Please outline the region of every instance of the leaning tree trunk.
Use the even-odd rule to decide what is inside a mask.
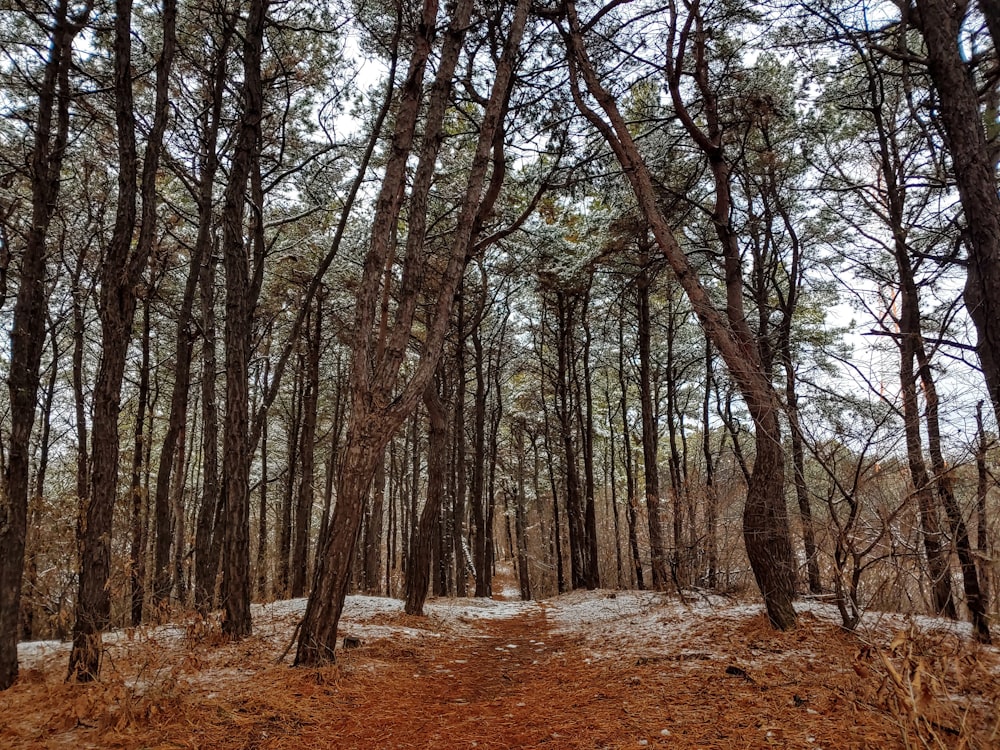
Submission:
[[[925,41],[928,67],[940,101],[940,116],[948,137],[948,145],[962,208],[965,215],[969,252],[964,296],[967,309],[978,333],[977,349],[994,411],[1000,421],[1000,295],[996,294],[1000,286],[1000,203],[994,166],[987,143],[973,79],[962,57],[959,37],[967,4],[952,4],[945,0],[916,0],[920,28]],[[984,3],[991,32],[1000,27],[996,13],[996,2]]]
[[[653,235],[706,332],[725,361],[755,423],[757,453],[749,479],[743,524],[744,538],[751,567],[764,600],[770,622],[778,630],[795,626],[793,554],[784,493],[784,458],[778,414],[781,406],[769,376],[760,363],[760,351],[743,313],[743,280],[738,246],[729,226],[731,203],[728,188],[728,170],[722,147],[722,132],[718,125],[706,135],[691,117],[680,98],[679,76],[669,75],[671,97],[688,132],[709,161],[716,190],[714,214],[722,251],[726,283],[726,312],[721,312],[709,295],[690,259],[685,255],[662,212],[651,173],[612,94],[602,86],[588,54],[574,2],[565,4],[569,29],[562,29],[567,46],[574,100],[578,108],[605,138],[622,167]],[[598,104],[606,120],[585,102],[581,83]],[[696,22],[698,33],[689,37],[696,45],[704,45],[707,35]],[[707,81],[699,80],[699,92],[707,93]],[[699,76],[707,76],[707,64],[699,68]],[[695,57],[704,64],[703,47]],[[710,123],[719,114],[709,111]]]

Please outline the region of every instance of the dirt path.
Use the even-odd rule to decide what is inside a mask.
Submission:
[[[616,748],[889,748],[901,747],[899,728],[872,700],[879,685],[858,660],[858,642],[828,623],[807,620],[794,633],[773,633],[761,617],[738,621],[703,617],[684,632],[683,647],[648,647],[600,641],[596,624],[568,622],[545,604],[526,603],[491,612],[488,607],[464,617],[464,603],[429,618],[413,618],[396,611],[361,617],[354,623],[369,635],[358,649],[341,651],[338,664],[317,670],[293,669],[273,661],[287,642],[292,613],[239,645],[188,641],[171,652],[153,642],[119,661],[123,676],[132,661],[154,677],[136,691],[134,677],[87,687],[62,685],[60,671],[43,670],[0,698],[0,746],[14,748],[152,748],[356,750],[565,748],[569,750]],[[665,615],[659,621],[666,632],[680,625]],[[163,661],[148,668],[157,653]]]
[[[528,605],[520,615],[504,619],[471,619],[468,635],[407,641],[377,640],[342,654],[339,666],[321,672],[281,669],[261,676],[270,687],[266,692],[256,688],[227,703],[241,705],[198,741],[197,721],[191,743],[173,746],[235,748],[423,749],[428,750],[542,748],[597,750],[605,748],[844,748],[899,747],[898,731],[882,715],[850,702],[843,674],[836,678],[815,668],[791,677],[785,668],[740,669],[740,649],[747,644],[759,650],[761,633],[766,633],[768,649],[793,651],[808,634],[775,635],[762,623],[748,624],[741,633],[724,624],[704,635],[706,650],[728,640],[733,664],[687,648],[675,654],[622,652],[597,654],[583,634],[559,632],[543,605]],[[833,630],[813,635],[818,640],[841,637]],[[414,621],[401,615],[394,622],[404,626]]]

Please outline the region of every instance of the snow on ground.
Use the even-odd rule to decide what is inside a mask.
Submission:
[[[401,599],[355,595],[346,598],[339,634],[366,642],[451,637],[484,637],[475,626],[476,621],[499,620],[543,614],[555,633],[581,639],[595,660],[625,656],[649,659],[669,654],[679,661],[727,659],[726,643],[712,640],[729,629],[763,614],[762,604],[735,603],[727,598],[699,592],[681,599],[654,591],[576,591],[544,601],[497,600],[482,598],[444,598],[427,600],[424,618],[405,616]],[[971,641],[971,624],[931,617],[867,612],[858,628],[861,639],[875,645],[886,645],[896,633],[915,627],[919,632],[949,634]],[[254,605],[252,611],[255,635],[282,649],[287,646],[305,610],[307,599],[301,598]],[[194,616],[180,623],[107,632],[105,645],[129,650],[130,646],[176,643],[198,636],[212,627]],[[18,644],[19,662],[23,668],[40,668],[68,658],[69,642],[39,641]],[[839,626],[839,614],[833,605],[806,600],[795,605],[800,614]],[[762,641],[745,656],[772,662],[777,651]],[[784,645],[780,657],[810,657],[808,650],[799,654]],[[504,591],[501,596],[517,596],[517,591]],[[706,621],[715,625],[706,631]]]

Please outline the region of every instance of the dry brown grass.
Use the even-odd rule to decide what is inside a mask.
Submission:
[[[61,658],[24,673],[15,687],[0,695],[0,748],[269,748],[505,749],[510,748],[821,748],[999,747],[997,654],[955,637],[905,632],[881,649],[805,612],[796,631],[775,634],[762,616],[739,620],[704,617],[679,650],[604,648],[614,656],[599,658],[581,636],[554,632],[542,609],[518,618],[473,621],[474,634],[459,635],[442,621],[381,613],[378,624],[421,629],[428,637],[372,639],[340,655],[338,664],[321,669],[294,669],[274,663],[290,630],[269,630],[237,644],[217,643],[210,629],[193,630],[173,641],[142,636],[111,647],[102,684],[64,685]]]

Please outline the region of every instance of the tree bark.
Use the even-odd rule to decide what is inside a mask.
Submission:
[[[249,560],[249,398],[248,385],[254,290],[251,280],[249,257],[245,239],[244,219],[247,184],[252,175],[261,143],[261,122],[263,110],[263,91],[261,61],[268,0],[251,0],[243,40],[242,56],[244,77],[242,91],[241,118],[222,210],[222,250],[226,281],[226,318],[224,335],[226,358],[226,417],[224,427],[223,469],[225,477],[225,503],[226,517],[223,574],[224,609],[223,632],[235,640],[251,633]],[[258,205],[252,241],[258,245],[262,243],[262,206]]]
[[[794,565],[784,492],[784,459],[778,415],[781,407],[768,374],[762,369],[759,349],[743,313],[743,286],[739,249],[730,226],[728,171],[721,143],[721,131],[706,135],[689,116],[680,97],[679,78],[670,76],[671,97],[689,133],[708,158],[716,188],[715,222],[724,261],[727,305],[725,315],[716,307],[660,209],[652,176],[614,99],[601,84],[588,56],[575,6],[571,1],[566,6],[569,29],[563,32],[569,54],[571,81],[575,103],[606,140],[622,166],[648,226],[704,328],[727,365],[746,403],[756,428],[757,453],[749,480],[743,520],[744,538],[751,567],[765,603],[771,624],[778,629],[793,628],[796,618],[792,603],[794,592]],[[604,119],[584,101],[581,88],[582,81],[608,120]],[[698,53],[700,91],[706,92],[707,61]],[[692,39],[703,46],[707,35],[699,26]]]
[[[330,539],[320,554],[313,590],[299,633],[296,664],[316,664],[333,658],[338,624],[350,580],[351,564],[362,516],[362,504],[372,480],[376,459],[392,435],[416,407],[437,368],[449,326],[453,302],[472,245],[474,225],[479,212],[493,208],[484,200],[483,189],[491,150],[505,113],[515,64],[529,8],[529,0],[519,0],[484,113],[479,136],[439,284],[429,307],[422,350],[407,383],[399,384],[400,368],[411,340],[421,283],[428,269],[425,245],[428,197],[440,147],[444,117],[472,8],[472,0],[461,0],[453,6],[424,120],[424,141],[410,191],[406,251],[394,322],[385,339],[375,338],[379,285],[396,230],[406,182],[404,176],[418,119],[424,69],[427,64],[437,12],[436,0],[426,0],[412,53],[410,68],[399,102],[393,143],[376,206],[371,245],[365,262],[355,310],[355,340],[352,350],[351,411]]]
[[[662,590],[668,585],[669,577],[662,533],[662,520],[660,514],[660,493],[659,484],[657,416],[652,397],[650,338],[651,329],[649,291],[651,282],[649,275],[649,260],[647,252],[643,250],[640,260],[641,268],[636,284],[638,312],[639,384],[641,410],[644,484],[652,569],[652,588]]]
[[[427,386],[423,402],[427,409],[429,426],[428,441],[428,471],[427,496],[421,512],[418,530],[410,548],[410,558],[407,566],[405,612],[412,615],[421,615],[429,588],[431,572],[431,551],[434,527],[438,525],[445,487],[445,478],[447,458],[447,413],[438,392],[438,384],[433,382]],[[439,370],[439,377],[443,375]]]
[[[940,101],[940,115],[946,134],[960,199],[965,217],[969,251],[964,302],[978,334],[977,349],[994,411],[1000,421],[1000,295],[996,294],[1000,286],[1000,201],[994,168],[987,144],[977,95],[972,77],[962,58],[959,36],[967,4],[953,4],[943,0],[916,0],[921,32],[926,43],[928,68]],[[998,27],[994,3],[983,3],[992,32]]]
[[[47,303],[45,284],[47,236],[52,217],[57,207],[61,168],[68,139],[71,92],[69,80],[73,40],[89,19],[90,5],[85,5],[76,17],[70,17],[68,2],[61,0],[56,7],[48,54],[38,95],[38,110],[30,162],[32,218],[21,260],[19,285],[14,307],[10,338],[10,368],[8,379],[10,406],[10,448],[5,470],[3,491],[0,495],[0,690],[8,688],[18,676],[18,665],[16,648],[24,561],[29,483],[30,442],[40,381],[40,366],[45,337],[45,311]]]

